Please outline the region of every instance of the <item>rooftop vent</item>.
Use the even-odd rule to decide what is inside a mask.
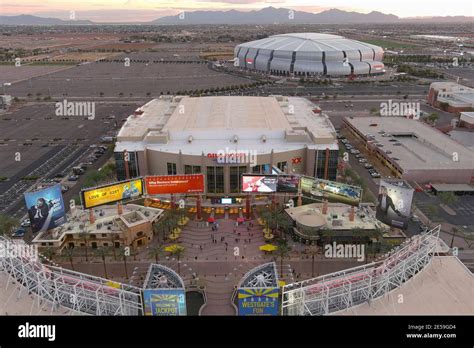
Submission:
[[[187,143],[192,143],[193,140],[193,136],[191,135],[189,136],[187,141],[189,142]]]
[[[264,144],[267,140],[266,136],[264,135],[262,135],[261,139]]]
[[[237,143],[238,141],[238,136],[236,135],[234,135],[232,141],[232,142]]]

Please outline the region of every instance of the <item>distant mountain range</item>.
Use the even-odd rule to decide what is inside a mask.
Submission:
[[[53,25],[88,25],[95,24],[94,22],[87,20],[65,20],[54,18],[47,18],[30,15],[20,15],[16,16],[0,16],[0,25],[44,25],[48,26]]]
[[[378,23],[395,22],[400,19],[394,15],[389,15],[374,11],[367,14],[355,12],[350,12],[334,9],[315,14],[301,11],[293,11],[288,9],[268,7],[257,11],[244,12],[235,10],[225,11],[206,11],[184,12],[184,18],[180,18],[180,15],[163,17],[152,21],[153,24],[221,24],[325,24],[362,23]]]
[[[228,24],[232,25],[241,24],[259,24],[263,25],[274,24],[349,24],[372,23],[429,22],[472,22],[473,17],[458,16],[436,17],[424,17],[400,18],[391,14],[386,14],[375,11],[366,14],[355,12],[350,12],[336,9],[332,9],[318,13],[312,13],[281,8],[267,7],[260,10],[252,11],[239,11],[235,10],[223,11],[202,11],[186,12],[181,15],[161,17],[150,22],[142,22],[134,24],[153,25],[190,25],[213,24]],[[82,25],[109,24],[107,23],[100,23],[87,20],[65,20],[54,18],[46,18],[29,15],[21,15],[17,16],[0,16],[0,25]]]

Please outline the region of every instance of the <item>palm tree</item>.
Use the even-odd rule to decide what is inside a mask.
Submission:
[[[88,240],[90,239],[90,235],[86,230],[82,230],[78,235],[80,239],[84,242],[85,248],[85,253],[86,263],[88,260]]]
[[[53,260],[56,254],[56,250],[53,248],[49,247],[42,250],[43,257],[44,256],[51,262],[53,262]]]
[[[314,273],[315,257],[317,255],[318,251],[318,247],[315,245],[311,245],[310,247],[306,249],[306,252],[310,254],[312,258],[312,262],[311,275],[312,279],[314,277]]]
[[[175,256],[177,258],[178,264],[178,275],[180,272],[180,258],[183,253],[184,253],[185,249],[183,246],[177,245],[176,246],[171,252],[171,254]]]
[[[289,219],[283,209],[284,208],[274,208],[272,209],[263,211],[261,214],[262,217],[265,221],[266,228],[270,228],[272,232],[279,231],[277,232],[286,231],[293,225]],[[280,232],[280,238],[282,235]]]
[[[160,245],[156,245],[158,246],[155,246],[150,249],[149,250],[148,255],[150,258],[154,258],[157,264],[159,261],[159,257],[163,254],[163,250],[161,246]]]
[[[114,233],[110,233],[110,240],[112,244],[112,246],[111,247],[115,262],[117,259],[116,250],[115,246],[115,242],[119,239],[119,237],[118,235]]]
[[[122,256],[124,264],[124,267],[126,279],[128,279],[127,262],[127,257],[129,252],[127,248],[126,250],[126,247],[121,247],[120,249],[120,253]]]
[[[291,250],[291,247],[287,244],[286,240],[280,239],[277,243],[278,248],[276,251],[276,252],[280,258],[280,278],[283,278],[283,261],[289,254]]]
[[[100,247],[94,250],[95,255],[100,257],[101,258],[103,262],[104,272],[105,278],[109,278],[108,277],[105,259],[107,255],[107,247]]]
[[[74,270],[75,270],[74,267],[73,259],[74,253],[74,249],[72,248],[67,248],[63,249],[62,257],[63,257],[69,261],[71,266],[71,269]]]

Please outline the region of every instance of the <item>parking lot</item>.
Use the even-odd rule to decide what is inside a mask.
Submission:
[[[166,63],[160,62],[160,56],[156,55],[156,63],[150,56],[150,62],[137,61],[136,57],[130,56],[130,66],[126,67],[124,62],[96,62],[84,64],[79,66],[12,84],[7,90],[10,95],[24,98],[29,95],[33,98],[49,96],[56,97],[82,97],[86,98],[101,97],[133,97],[158,96],[162,94],[172,94],[180,91],[200,89],[206,89],[250,83],[249,79],[232,76],[224,73],[210,70],[205,63]]]
[[[453,225],[463,226],[467,226],[470,230],[474,231],[474,196],[457,196],[457,203],[449,204],[449,208],[455,211],[455,215],[448,214],[441,206],[442,202],[437,196],[420,192],[415,192],[414,197],[414,202],[416,205],[430,220],[440,222],[445,221]],[[429,207],[436,207],[434,209]]]
[[[6,177],[7,181],[0,181],[0,194],[4,194],[10,189],[17,193],[21,193],[33,184],[36,180],[26,181],[25,177],[39,177],[48,176],[67,169],[83,156],[91,144],[99,143],[102,136],[111,135],[113,136],[120,126],[123,119],[133,112],[139,105],[131,103],[122,104],[118,103],[96,103],[95,120],[89,120],[82,117],[72,116],[67,119],[55,115],[55,108],[54,103],[43,103],[27,105],[13,112],[2,114],[0,121],[1,132],[0,145],[0,172],[2,177]],[[10,201],[11,196],[3,197]]]

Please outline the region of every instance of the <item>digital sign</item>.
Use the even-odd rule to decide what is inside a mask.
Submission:
[[[183,316],[187,315],[186,306],[186,297],[184,289],[148,289],[143,291],[144,305],[144,309],[145,315],[152,316]]]
[[[139,197],[143,194],[143,190],[142,179],[140,178],[120,182],[112,184],[81,191],[83,205],[85,209],[87,209],[122,200]]]
[[[276,192],[277,188],[277,184],[278,178],[276,175],[250,175],[244,174],[242,177],[242,192],[268,193]]]
[[[358,205],[362,198],[362,188],[360,187],[332,181],[317,178],[307,177],[301,177],[301,190],[303,195],[308,196],[313,198],[326,199],[333,202],[339,202],[354,205]]]
[[[24,194],[26,206],[31,224],[32,231],[35,233],[45,231],[59,226],[66,222],[65,209],[60,184],[59,184],[34,192],[28,192]]]
[[[400,180],[393,181],[385,180],[380,180],[379,193],[377,198],[378,202],[376,210],[376,219],[390,226],[406,229],[408,225],[408,221],[411,213],[411,208],[414,190],[414,189],[405,182]]]
[[[279,288],[273,287],[267,288],[238,288],[238,300],[239,316],[276,316],[279,312]]]
[[[288,193],[298,193],[299,184],[300,180],[300,176],[296,175],[278,175],[277,188],[277,192]]]
[[[181,194],[204,193],[204,174],[186,174],[184,175],[172,175],[150,176],[145,176],[145,185],[147,194]]]

